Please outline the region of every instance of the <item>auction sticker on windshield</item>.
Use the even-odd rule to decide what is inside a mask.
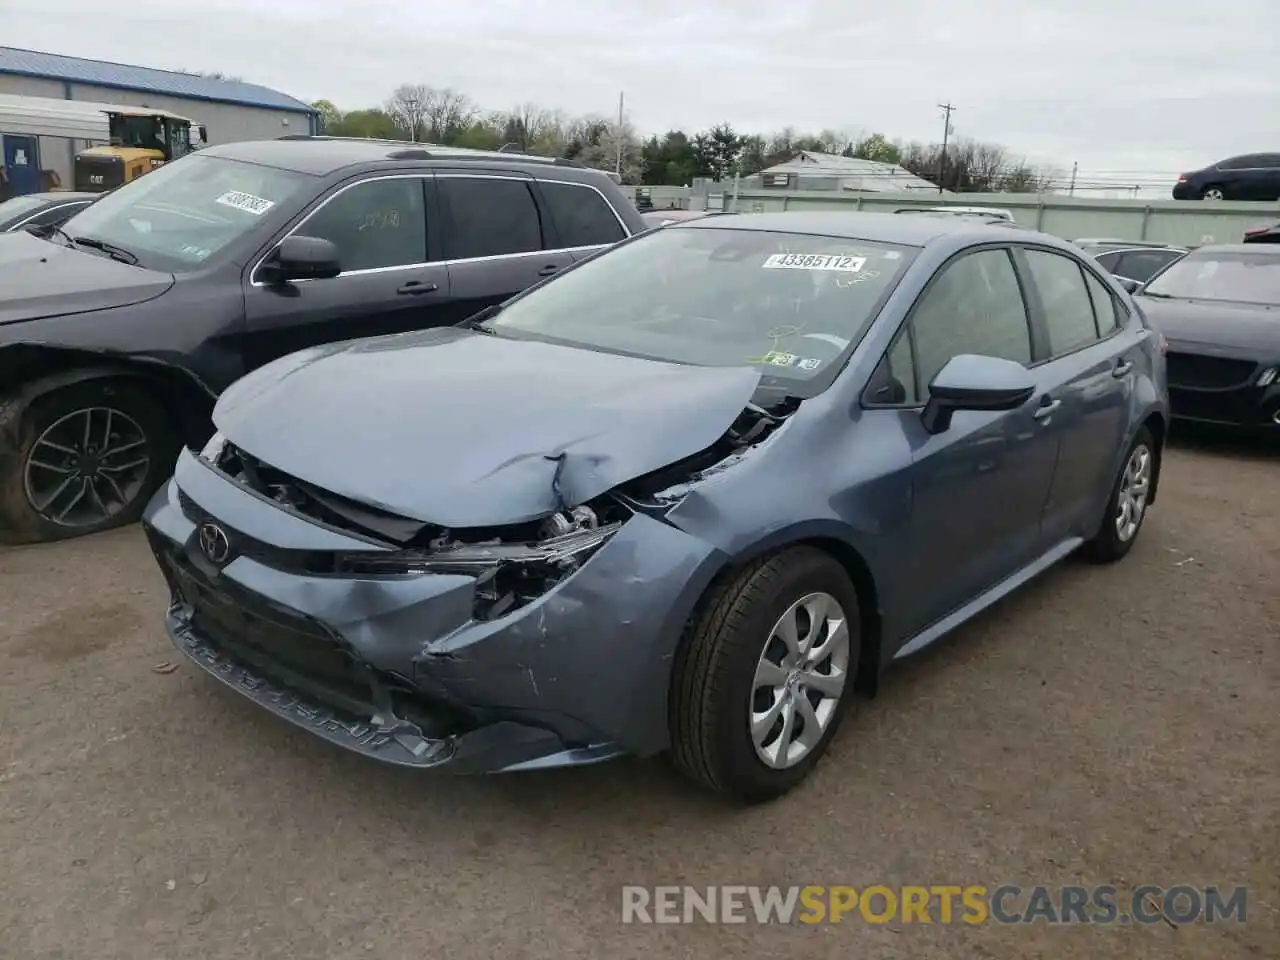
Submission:
[[[766,269],[795,269],[829,271],[857,273],[862,270],[866,262],[866,257],[816,254],[775,254],[768,257],[762,267]]]
[[[230,191],[218,197],[215,202],[249,213],[255,216],[261,216],[274,206],[274,202],[239,191]]]

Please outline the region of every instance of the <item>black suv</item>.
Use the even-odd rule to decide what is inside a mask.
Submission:
[[[213,431],[207,418],[217,394],[247,372],[286,353],[321,343],[456,323],[647,227],[632,202],[607,174],[566,160],[391,142],[315,137],[290,137],[209,147],[158,169],[102,198],[43,238],[24,232],[0,235],[0,543],[61,539],[130,523],[170,472],[179,444],[199,444]],[[411,416],[448,416],[448,410],[406,411]]]
[[[1182,174],[1171,192],[1175,200],[1275,201],[1280,198],[1280,153],[1260,153],[1233,157],[1196,171]]]

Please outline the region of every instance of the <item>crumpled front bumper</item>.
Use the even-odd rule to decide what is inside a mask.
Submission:
[[[466,576],[429,574],[363,578],[305,574],[271,564],[272,551],[368,549],[368,544],[280,509],[239,486],[188,451],[182,452],[173,481],[155,495],[144,516],[144,528],[174,595],[166,625],[177,648],[213,676],[267,710],[333,743],[386,763],[463,772],[492,772],[592,763],[623,754],[651,755],[668,747],[667,702],[671,665],[683,625],[723,560],[713,547],[649,516],[635,515],[579,569],[535,601],[497,620],[473,620],[472,580]],[[253,543],[219,568],[201,553],[198,528],[206,518],[214,518],[240,544]],[[319,683],[312,674],[312,661],[329,671]]]

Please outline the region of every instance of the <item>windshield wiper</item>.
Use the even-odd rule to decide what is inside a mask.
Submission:
[[[502,303],[486,307],[456,325],[461,328],[478,331],[490,335],[497,335],[496,331],[483,325],[499,314],[503,308]]]
[[[74,245],[99,250],[113,259],[127,264],[134,265],[138,264],[138,257],[131,252],[121,247],[94,238],[80,236],[82,237],[68,237]]]

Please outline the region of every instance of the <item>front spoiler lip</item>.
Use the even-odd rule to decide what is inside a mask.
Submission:
[[[166,630],[175,647],[203,671],[271,713],[339,747],[384,764],[420,769],[442,768],[454,773],[495,773],[592,764],[621,756],[626,752],[610,742],[582,747],[568,747],[551,731],[506,720],[466,733],[438,739],[425,738],[402,729],[386,728],[374,722],[347,719],[284,684],[260,675],[200,637],[173,609],[166,618]]]

